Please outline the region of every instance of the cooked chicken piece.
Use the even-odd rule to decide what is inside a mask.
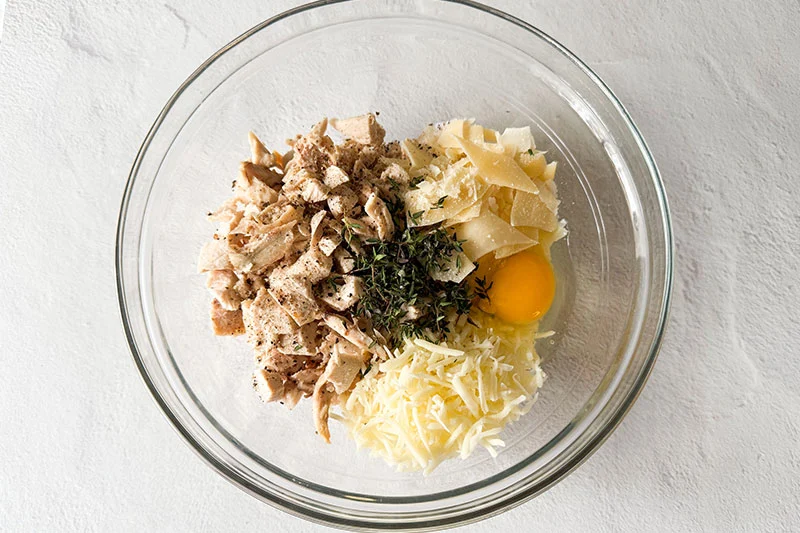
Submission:
[[[239,194],[242,194],[251,202],[256,205],[270,204],[276,201],[280,195],[272,188],[260,181],[256,180]],[[240,181],[237,179],[237,189],[240,188]]]
[[[361,151],[353,166],[351,177],[359,179],[362,183],[373,182],[378,178],[384,169],[381,160],[381,156],[379,151],[376,147],[370,146],[365,146]]]
[[[346,137],[354,140],[362,144],[373,145],[378,145],[383,143],[385,131],[377,122],[373,114],[366,114],[360,116],[344,119],[330,119],[330,125]]]
[[[213,239],[203,245],[198,258],[198,273],[202,273],[214,270],[228,270],[233,268],[229,256],[229,251],[227,242],[223,239]]]
[[[314,178],[310,178],[303,183],[301,191],[301,196],[306,202],[315,203],[324,201],[329,197],[330,189],[322,182],[318,179]]]
[[[241,272],[258,271],[279,261],[290,251],[295,237],[293,229],[296,224],[296,220],[269,231],[252,239],[243,246],[240,252],[229,253],[231,263],[236,270]]]
[[[296,387],[301,391],[307,395],[313,394],[317,382],[323,371],[323,366],[316,366],[314,367],[305,368],[291,375],[292,380],[296,383]]]
[[[333,235],[331,236],[325,236],[321,238],[317,244],[322,253],[327,256],[330,257],[334,252],[340,244],[342,239],[339,235]]]
[[[237,226],[244,215],[244,210],[247,199],[237,196],[227,200],[215,211],[208,215],[209,220],[217,223],[217,232],[218,236],[223,236],[228,234],[231,230]]]
[[[318,325],[315,321],[301,327],[291,334],[281,335],[276,348],[283,353],[290,355],[316,356],[317,352],[317,341],[316,343]]]
[[[276,161],[274,155],[270,153],[256,135],[251,131],[248,136],[251,152],[251,162],[256,165],[260,165],[266,167],[272,167],[276,165]]]
[[[256,275],[252,273],[247,273],[240,276],[234,288],[239,295],[240,299],[243,300],[254,298],[258,290],[265,287],[264,278],[260,275]]]
[[[394,225],[391,214],[386,205],[374,192],[370,196],[364,206],[364,210],[370,218],[373,226],[376,230],[379,238],[384,241],[394,233]]]
[[[214,334],[219,336],[240,335],[245,333],[245,327],[243,321],[243,315],[242,310],[231,311],[224,308],[216,299],[212,301],[210,313]]]
[[[271,187],[277,185],[281,182],[283,176],[279,173],[270,169],[265,166],[255,164],[250,161],[243,161],[240,166],[240,172],[242,176],[249,180],[258,179],[266,185]]]
[[[248,221],[240,223],[233,231],[252,235],[262,233],[294,221],[300,222],[303,218],[304,210],[302,207],[299,208],[283,201],[278,202],[267,206],[249,219]]]
[[[289,276],[304,280],[312,284],[316,283],[326,278],[330,275],[333,264],[332,259],[324,254],[318,247],[311,247],[297,259],[293,265],[286,269],[285,274]]]
[[[311,290],[311,285],[308,281],[299,279],[292,277],[286,277],[279,283],[270,283],[269,293],[278,303],[283,310],[290,316],[298,326],[302,326],[311,322],[319,318],[322,313],[320,307],[316,302]]]
[[[328,208],[333,216],[340,219],[345,216],[356,216],[359,210],[357,207],[358,199],[358,195],[346,185],[340,186],[328,196],[327,201]]]
[[[257,347],[262,345],[274,335],[291,333],[297,329],[297,325],[270,294],[267,289],[261,288],[254,299],[242,302],[242,317],[247,331],[250,344]]]
[[[324,119],[320,123],[316,124],[308,134],[296,140],[292,146],[294,152],[294,156],[289,164],[286,165],[287,171],[291,168],[302,168],[310,171],[314,173],[320,173],[331,163],[329,154],[333,152],[333,142],[328,136],[324,135],[328,120]]]
[[[339,273],[346,274],[352,271],[355,267],[355,260],[348,251],[343,248],[338,248],[334,251],[333,258]]]
[[[388,358],[388,353],[385,348],[351,322],[339,315],[328,313],[323,316],[323,320],[329,328],[355,345],[359,348],[366,350],[377,355],[383,359]]]
[[[334,397],[334,385],[318,380],[313,393],[313,409],[315,425],[318,434],[328,443],[330,443],[330,433],[328,425],[330,406]]]
[[[342,394],[348,390],[364,365],[370,359],[370,353],[363,350],[359,350],[356,346],[344,339],[340,339],[341,342],[334,344],[333,350],[324,371],[318,380],[325,381],[333,385],[334,389],[337,394]]]
[[[403,152],[399,141],[395,140],[387,143],[383,145],[384,156],[390,159],[394,159],[402,161],[409,166],[409,162],[403,158]]]
[[[284,381],[278,373],[267,369],[260,369],[253,375],[253,386],[261,400],[265,402],[270,402],[277,401],[283,398],[284,394]]]
[[[285,378],[289,375],[301,369],[311,359],[307,356],[292,354],[284,354],[276,348],[264,349],[256,348],[256,356],[255,354],[256,363],[259,367],[267,369],[277,373]]]
[[[304,393],[298,389],[297,385],[292,381],[288,381],[284,383],[284,397],[281,403],[282,403],[290,410],[294,408],[300,400],[304,397]]]
[[[326,286],[320,299],[335,310],[340,311],[344,311],[349,308],[357,302],[361,296],[363,290],[361,277],[347,275],[343,275],[343,284],[339,285],[337,283],[335,291],[330,285]]]
[[[335,165],[332,165],[326,168],[324,178],[324,182],[331,190],[350,181],[349,177],[342,169]]]
[[[389,163],[385,170],[381,174],[381,180],[389,181],[390,187],[397,188],[397,186],[407,186],[410,181],[410,177],[407,171],[399,164],[390,160],[384,160]]]
[[[235,273],[229,270],[213,270],[208,273],[207,282],[207,287],[224,309],[232,311],[239,309],[242,299],[234,287],[239,280]]]
[[[343,221],[347,230],[365,239],[371,239],[377,236],[376,230],[371,227],[372,220],[368,217],[362,217],[358,219],[354,219],[349,217],[343,217],[342,221]],[[360,253],[354,240],[350,244],[353,249],[358,253]]]
[[[310,241],[310,246],[315,246],[319,241],[322,235],[324,228],[323,222],[327,213],[325,210],[321,210],[313,215],[310,222],[310,235],[309,233]]]
[[[379,193],[379,188],[372,184],[372,180],[368,181],[359,181],[355,183],[352,187],[353,191],[356,193],[359,204],[362,205],[366,203],[372,195]]]

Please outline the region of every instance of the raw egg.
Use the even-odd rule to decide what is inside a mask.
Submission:
[[[487,281],[491,284],[487,292],[489,297],[485,310],[508,322],[518,324],[529,323],[539,319],[549,310],[555,295],[555,276],[549,260],[540,251],[525,250],[500,261],[487,277]]]

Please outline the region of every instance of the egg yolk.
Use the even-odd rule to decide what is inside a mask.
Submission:
[[[555,276],[549,260],[542,254],[535,251],[525,250],[502,260],[489,278],[491,286],[488,291],[490,312],[505,321],[518,324],[529,323],[539,319],[549,310],[555,295]]]

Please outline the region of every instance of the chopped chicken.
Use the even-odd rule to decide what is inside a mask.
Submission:
[[[324,229],[323,222],[327,213],[326,211],[322,210],[314,215],[311,220],[309,225],[310,229],[309,235],[310,239],[310,246],[315,246],[319,241],[322,236],[322,233]]]
[[[328,443],[330,443],[330,433],[328,425],[328,421],[330,408],[335,392],[333,385],[323,381],[318,380],[313,393],[313,409],[315,425],[318,434]]]
[[[245,161],[241,163],[240,172],[245,178],[252,181],[252,180],[256,179],[271,187],[280,183],[282,178],[281,174],[264,166],[255,164],[249,161]]]
[[[253,375],[253,385],[260,398],[265,402],[270,402],[282,399],[284,395],[284,381],[278,373],[268,369],[260,369]]]
[[[234,268],[243,272],[256,271],[274,264],[282,259],[291,249],[294,239],[293,229],[296,224],[295,220],[254,238],[242,246],[240,252],[229,254],[231,264]]]
[[[254,165],[258,165],[266,167],[272,167],[276,165],[276,160],[273,154],[267,150],[263,144],[253,132],[251,131],[248,136],[251,150],[251,161]]]
[[[242,318],[247,331],[250,342],[255,346],[259,346],[271,335],[292,333],[298,326],[269,293],[266,289],[260,289],[254,299],[242,301]]]
[[[312,322],[301,327],[294,332],[290,334],[281,335],[277,343],[276,343],[278,351],[286,354],[293,355],[316,356],[318,347],[316,340],[318,327],[316,322]]]
[[[348,390],[370,356],[369,352],[358,349],[356,346],[344,339],[338,339],[341,341],[334,344],[332,352],[321,378],[334,386],[335,392],[340,395]]]
[[[234,311],[240,308],[242,299],[235,287],[239,280],[235,273],[229,270],[213,270],[208,273],[207,283],[207,287],[212,293],[223,309]]]
[[[327,205],[330,212],[335,218],[340,219],[346,216],[354,216],[358,214],[358,195],[346,185],[341,185],[327,197]]]
[[[385,131],[376,120],[374,115],[370,114],[363,115],[346,119],[330,119],[330,126],[340,132],[346,137],[362,144],[371,145],[378,145],[383,143]]]
[[[330,313],[323,316],[323,320],[329,328],[358,347],[377,355],[382,359],[388,358],[388,350],[385,348],[359,328],[358,326],[350,322],[340,315]]]
[[[301,195],[306,202],[315,203],[325,201],[329,196],[330,190],[328,186],[327,186],[317,178],[309,178],[302,184]]]
[[[314,367],[307,367],[292,374],[291,377],[295,383],[297,388],[305,394],[309,395],[313,394],[315,386],[324,369],[320,366]]]
[[[409,185],[408,163],[398,143],[383,143],[385,132],[372,114],[346,119],[332,119],[329,123],[347,139],[337,146],[326,133],[328,121],[324,118],[307,133],[287,141],[292,149],[284,154],[269,150],[252,131],[249,135],[250,159],[241,163],[231,198],[207,218],[217,225],[214,238],[201,249],[197,271],[207,274],[207,287],[213,297],[210,316],[215,335],[245,335],[254,352],[257,367],[252,383],[259,397],[266,402],[280,402],[291,409],[304,397],[312,397],[316,430],[328,442],[330,438],[328,423],[330,407],[352,387],[371,358],[387,359],[386,340],[362,318],[357,322],[331,312],[345,313],[358,304],[363,288],[361,277],[350,274],[356,266],[356,255],[364,252],[365,246],[347,235],[387,240],[395,230],[389,203],[400,188]]]
[[[380,239],[385,240],[393,234],[394,230],[394,225],[391,214],[383,201],[373,192],[364,205],[364,209],[371,220],[371,226],[375,228]]]
[[[233,311],[223,308],[216,299],[212,301],[211,312],[211,319],[214,333],[221,336],[232,335],[240,335],[245,333],[245,326],[243,322],[243,315],[242,310],[237,310]]]
[[[333,236],[325,236],[321,238],[317,244],[319,248],[326,256],[330,257],[341,243],[341,238],[338,234]]]
[[[203,244],[198,261],[198,272],[201,273],[216,270],[226,270],[234,268],[229,257],[229,251],[227,243],[221,239],[215,239]]]
[[[300,256],[293,265],[286,269],[286,275],[303,279],[312,284],[316,283],[330,276],[333,264],[332,259],[326,255],[317,247],[312,247]]]
[[[335,165],[331,165],[326,169],[324,177],[324,184],[332,190],[350,181],[349,177],[342,169]]]
[[[320,299],[332,308],[338,311],[344,311],[354,305],[358,300],[362,293],[362,282],[360,277],[349,275],[342,276],[343,282],[341,285],[334,283],[325,288]]]
[[[346,274],[352,271],[355,267],[355,260],[349,252],[342,248],[338,248],[333,252],[334,261],[337,267],[337,271],[343,274]]]
[[[307,281],[291,277],[287,277],[279,284],[274,284],[268,289],[269,293],[283,310],[291,317],[298,326],[302,326],[320,318],[322,312],[313,295],[311,289],[311,284]]]

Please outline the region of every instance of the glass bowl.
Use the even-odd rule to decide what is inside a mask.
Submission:
[[[353,1],[311,3],[267,20],[228,44],[198,68],[170,99],[146,137],[131,172],[120,211],[116,259],[119,300],[126,334],[138,369],[161,409],[188,444],[225,478],[265,502],[310,520],[351,529],[438,529],[491,516],[541,493],[579,465],[605,440],[633,403],[652,368],[664,329],[672,279],[672,242],[667,203],[657,170],[644,141],[618,100],[591,70],[557,42],[525,22],[477,3],[425,0]],[[248,157],[247,132],[253,130],[272,148],[326,116],[343,117],[377,111],[390,139],[415,136],[427,123],[469,116],[492,128],[531,125],[540,148],[559,163],[556,180],[570,235],[552,248],[559,286],[556,303],[542,326],[558,333],[537,343],[548,378],[532,411],[505,430],[506,447],[495,460],[481,449],[467,460],[448,460],[430,475],[400,473],[355,447],[339,424],[332,423],[332,444],[326,445],[314,432],[308,400],[290,412],[278,404],[263,405],[251,389],[252,354],[244,339],[213,337],[208,320],[209,296],[196,269],[197,252],[213,231],[204,216],[227,197],[240,160]]]

